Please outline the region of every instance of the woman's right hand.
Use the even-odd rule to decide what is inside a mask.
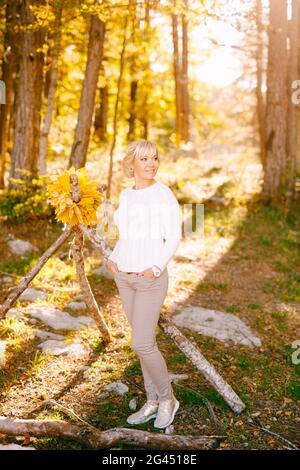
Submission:
[[[111,260],[107,260],[106,267],[109,272],[113,274],[114,274],[119,271],[117,264]]]

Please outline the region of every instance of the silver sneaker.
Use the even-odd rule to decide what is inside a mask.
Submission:
[[[145,404],[142,406],[140,410],[130,415],[127,419],[127,423],[132,424],[139,424],[144,423],[156,417],[158,408],[158,400],[147,400]]]
[[[176,413],[179,407],[179,402],[174,395],[173,398],[169,400],[165,400],[160,402],[159,403],[158,411],[156,419],[154,422],[154,427],[156,428],[160,428],[160,429],[168,427],[173,421]]]

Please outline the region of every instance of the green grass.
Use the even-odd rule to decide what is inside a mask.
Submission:
[[[297,378],[299,379],[290,380],[287,387],[287,391],[288,395],[298,401],[300,400],[300,377]]]
[[[203,396],[207,399],[213,404],[217,406],[222,410],[224,411],[228,411],[229,407],[227,404],[217,391],[213,388],[209,386],[210,387],[206,387],[204,391],[202,393]]]
[[[187,359],[185,355],[180,353],[179,353],[175,355],[175,362],[181,363],[182,364],[187,362]]]
[[[271,247],[273,244],[273,240],[269,239],[271,238],[266,238],[265,236],[261,235],[259,235],[257,242],[257,244],[262,246],[265,247]]]
[[[139,363],[137,362],[135,362],[132,366],[131,368],[127,368],[125,372],[125,375],[129,377],[136,376],[136,375],[141,376],[142,374],[141,368]]]
[[[226,312],[234,314],[234,313],[238,311],[238,305],[234,303],[229,305],[225,308],[225,310]]]
[[[285,273],[291,272],[292,270],[292,268],[285,263],[280,260],[274,260],[274,264],[278,271]]]
[[[238,367],[244,370],[249,371],[253,371],[255,365],[251,359],[249,355],[242,355],[238,358],[237,365]]]
[[[216,282],[208,281],[204,281],[202,282],[196,286],[196,290],[199,291],[203,291],[203,292],[215,289],[223,291],[228,291],[230,287],[228,283],[224,282]]]
[[[0,271],[17,274],[20,275],[24,275],[35,265],[39,258],[36,254],[31,254],[21,258],[15,259],[5,259],[0,261]]]
[[[261,308],[260,304],[253,303],[249,303],[251,304],[248,304],[248,308],[252,309],[253,310],[257,310]]]
[[[288,317],[288,316],[287,312],[273,311],[270,312],[270,313],[273,319],[274,318],[279,324],[283,325],[281,324],[285,323]]]
[[[263,292],[270,294],[272,294],[279,299],[283,301],[291,302],[300,302],[300,276],[294,272],[287,274],[283,279],[279,280],[269,280],[264,281],[262,288]]]

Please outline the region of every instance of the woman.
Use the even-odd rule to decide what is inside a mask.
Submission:
[[[119,239],[106,262],[107,269],[113,274],[127,318],[131,327],[131,341],[132,347],[139,357],[143,374],[147,400],[140,410],[127,418],[128,424],[141,424],[155,417],[154,428],[165,428],[171,424],[179,407],[179,403],[174,395],[165,361],[157,347],[155,332],[161,309],[168,291],[168,274],[167,265],[176,251],[181,239],[181,211],[177,200],[170,188],[154,178],[157,172],[159,164],[158,150],[155,144],[145,140],[138,140],[128,145],[123,163],[126,176],[132,176],[135,180],[135,186],[123,189],[120,194],[120,204],[114,215],[114,220],[119,230]]]

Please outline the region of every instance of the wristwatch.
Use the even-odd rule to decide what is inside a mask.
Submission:
[[[152,265],[152,269],[151,267],[153,273],[155,277],[159,277],[161,273],[161,269],[154,265],[153,267]]]

